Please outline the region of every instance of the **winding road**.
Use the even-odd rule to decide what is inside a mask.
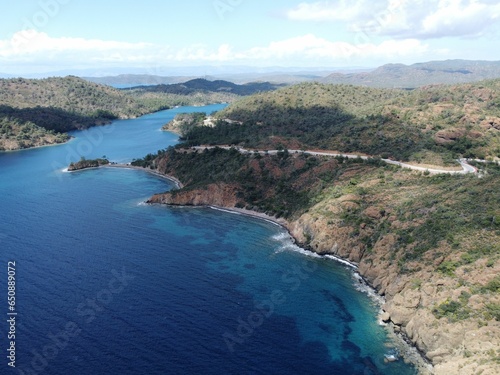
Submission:
[[[424,172],[428,172],[431,174],[468,174],[470,173],[477,174],[478,172],[477,168],[473,167],[472,165],[468,164],[466,159],[461,159],[457,160],[463,170],[452,170],[440,169],[437,166],[432,168],[418,166],[388,159],[380,159],[388,164],[395,165],[405,168]],[[348,154],[334,153],[326,151],[296,150],[290,149],[289,148],[288,153],[303,153],[314,156],[319,156],[342,157],[352,159],[360,158],[364,160],[372,158],[371,156],[364,156],[352,154]],[[270,154],[277,154],[281,150],[250,150],[239,147],[229,146],[196,146],[192,149],[200,150],[216,148],[217,147],[225,149],[229,149],[233,148],[239,152],[247,154],[251,153]]]

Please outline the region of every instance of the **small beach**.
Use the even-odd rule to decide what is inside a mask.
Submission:
[[[174,183],[176,187],[176,189],[180,189],[184,186],[183,185],[179,180],[172,176],[162,174],[154,170],[149,169],[141,167],[129,165],[130,164],[109,164],[101,167],[106,168],[112,168],[131,169],[144,171],[151,174],[161,178],[169,180],[169,181]]]

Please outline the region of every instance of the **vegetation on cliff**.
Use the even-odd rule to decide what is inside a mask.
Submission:
[[[326,185],[333,182],[347,172],[361,167],[367,168],[371,165],[381,164],[376,160],[365,161],[358,159],[316,157],[303,153],[290,154],[286,149],[274,155],[244,154],[234,149],[228,150],[216,147],[203,150],[178,150],[170,148],[155,155],[149,155],[142,159],[134,161],[133,165],[156,169],[163,174],[174,175],[182,181],[186,188],[172,192],[175,194],[194,189],[205,188],[211,184],[220,183],[232,186],[235,195],[238,199],[238,206],[285,218],[296,217],[309,208],[316,197]]]
[[[96,125],[105,124],[115,119],[136,117],[144,114],[166,109],[176,106],[193,105],[203,105],[215,103],[231,102],[242,96],[264,91],[274,90],[277,86],[267,83],[257,83],[238,85],[225,81],[210,81],[202,79],[191,80],[182,84],[147,86],[124,90],[118,90],[111,87],[97,84],[72,76],[62,78],[58,77],[37,80],[20,78],[0,79],[0,118],[3,123],[8,123],[9,129],[5,128],[0,135],[0,149],[16,149],[63,142],[68,137],[59,134]]]

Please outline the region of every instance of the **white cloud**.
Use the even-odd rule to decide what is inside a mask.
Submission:
[[[270,43],[266,46],[259,46],[244,50],[236,50],[227,43],[213,49],[203,45],[195,45],[176,50],[170,47],[141,43],[126,43],[113,41],[89,40],[78,38],[53,38],[42,32],[31,31],[16,34],[9,40],[0,40],[0,63],[10,66],[32,64],[57,68],[80,67],[133,66],[152,67],[187,64],[236,64],[312,66],[316,65],[331,66],[339,64],[369,64],[374,60],[385,62],[390,61],[398,61],[403,58],[412,58],[417,59],[429,50],[428,46],[414,39],[388,41],[378,44],[366,40],[356,45],[340,41],[332,41],[309,34]]]
[[[380,44],[368,43],[364,43],[356,45],[344,42],[334,42],[309,34],[307,35],[271,43],[266,47],[257,47],[239,55],[240,58],[271,59],[313,61],[321,61],[323,64],[328,62],[333,65],[338,61],[369,59],[390,59],[402,57],[418,57],[429,50],[428,46],[415,39],[386,41]]]
[[[473,36],[482,34],[492,23],[497,22],[500,15],[500,4],[490,3],[478,1],[445,0],[441,0],[436,10],[428,15],[419,23],[422,27],[421,34],[425,36],[437,36],[446,35],[455,36],[460,35]]]
[[[287,12],[288,19],[298,21],[342,21],[347,23],[347,28],[352,31],[362,31],[374,34],[391,36],[399,38],[435,38],[452,36],[457,37],[470,37],[479,36],[487,31],[497,27],[500,16],[500,3],[496,0],[383,0],[379,1],[357,0],[350,1],[344,0],[302,3]]]
[[[86,52],[90,51],[95,52],[104,52],[108,54],[118,51],[136,51],[146,49],[152,45],[144,43],[138,43],[136,44],[112,41],[93,40],[89,40],[81,38],[52,38],[45,33],[32,30],[25,30],[17,33],[9,40],[0,41],[0,56],[6,58],[12,57],[29,56],[50,52],[54,53],[70,51]]]

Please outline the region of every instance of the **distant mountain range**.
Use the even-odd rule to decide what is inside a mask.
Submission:
[[[397,64],[387,64],[375,69],[365,69],[359,68],[331,70],[322,69],[299,69],[273,68],[261,69],[257,68],[252,72],[240,72],[230,69],[226,72],[220,71],[206,70],[210,75],[199,76],[186,74],[180,75],[180,71],[171,71],[175,75],[165,76],[142,74],[123,74],[115,76],[97,77],[86,77],[85,79],[93,82],[122,88],[143,85],[166,85],[182,83],[197,78],[202,77],[210,81],[223,80],[239,84],[254,82],[270,82],[274,84],[293,84],[314,81],[323,83],[348,84],[384,88],[414,88],[434,84],[454,84],[475,82],[486,79],[500,78],[500,61],[447,60],[419,63],[411,65]]]
[[[99,84],[103,84],[120,88],[150,85],[165,85],[185,82],[191,79],[198,78],[195,76],[163,76],[143,74],[121,74],[116,76],[94,77],[83,77],[85,80]]]
[[[346,74],[336,73],[330,75],[320,80],[321,83],[348,84],[384,88],[413,88],[435,84],[452,84],[476,82],[481,80],[499,78],[500,76],[500,61],[479,61],[457,60],[449,60],[445,61],[435,61],[410,65],[398,64],[390,64],[384,65],[370,72]]]
[[[122,74],[115,76],[91,77],[81,77],[91,82],[113,86],[119,88],[124,88],[145,85],[166,85],[185,82],[197,78],[203,78],[210,81],[223,80],[238,84],[243,84],[255,82],[266,82],[292,84],[317,80],[321,80],[332,72],[331,70],[319,71],[306,71],[289,72],[276,70],[272,72],[257,72],[241,73],[231,74],[233,73],[198,76],[194,75],[170,76],[165,76],[142,74]],[[342,70],[343,73],[367,72],[368,70],[352,69],[354,70]]]

